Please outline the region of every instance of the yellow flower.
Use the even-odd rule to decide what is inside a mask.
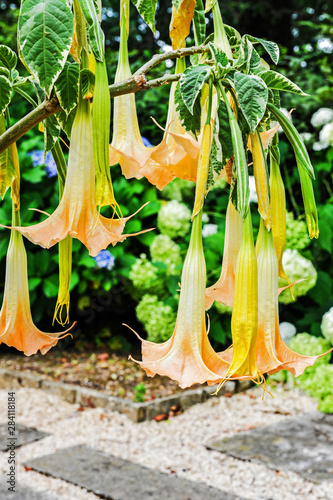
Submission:
[[[263,373],[272,374],[283,369],[289,370],[295,376],[301,375],[306,368],[313,365],[318,357],[327,353],[316,356],[306,356],[298,354],[292,351],[283,341],[279,331],[278,298],[278,262],[274,246],[273,237],[272,232],[268,232],[262,224],[262,230],[263,230],[260,249],[258,257],[258,286],[259,304],[258,333],[256,349],[256,356],[258,369]]]
[[[114,245],[131,235],[122,234],[126,221],[131,217],[106,219],[97,212],[95,194],[95,175],[92,128],[92,122],[89,103],[80,100],[72,129],[67,176],[63,196],[55,212],[44,221],[34,226],[15,228],[34,243],[46,248],[50,247],[62,240],[68,235],[78,239],[88,248],[90,255],[95,256],[110,244]]]
[[[28,356],[35,354],[39,349],[43,355],[50,349],[57,344],[58,340],[62,339],[69,334],[67,330],[61,333],[46,333],[41,331],[34,325],[31,314],[28,285],[27,262],[26,253],[23,242],[22,235],[16,231],[12,230],[7,256],[6,265],[6,274],[3,304],[0,313],[0,342],[24,352]]]
[[[251,217],[250,209],[243,223],[242,241],[237,260],[236,269],[235,292],[231,324],[232,338],[233,344],[232,348],[219,354],[224,359],[228,361],[232,354],[232,361],[225,379],[251,379],[260,384],[263,380],[262,373],[258,370],[256,362],[256,345],[258,325],[258,294],[257,261],[254,248]]]
[[[253,162],[253,166],[256,188],[258,199],[258,210],[265,223],[266,228],[270,230],[272,225],[270,208],[269,189],[267,174],[267,167],[265,155],[259,132],[256,130],[254,134],[250,133],[251,147]]]
[[[187,255],[184,264],[181,281],[181,287],[178,312],[174,333],[167,342],[160,344],[142,340],[142,360],[140,364],[148,376],[163,375],[177,381],[182,388],[188,387],[194,384],[207,382],[212,384],[220,381],[224,378],[230,364],[220,358],[212,348],[207,335],[205,316],[205,296],[206,268],[203,251],[201,229],[202,231],[202,211],[193,220],[191,239]]]
[[[206,309],[210,308],[215,300],[231,307],[233,306],[234,296],[235,280],[236,264],[242,236],[242,220],[239,214],[236,210],[231,200],[229,200],[226,217],[225,238],[223,257],[221,274],[219,280],[212,286],[206,289]]]

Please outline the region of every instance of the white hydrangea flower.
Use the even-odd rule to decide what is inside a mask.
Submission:
[[[290,340],[294,337],[297,331],[295,325],[292,324],[288,322],[283,322],[279,324],[279,330],[282,338],[286,344],[289,344]]]
[[[321,327],[321,331],[322,331],[324,337],[333,344],[333,306],[329,311],[325,313],[322,319]]]
[[[320,127],[324,125],[333,121],[333,109],[325,107],[319,109],[313,114],[311,119],[311,123],[313,127]]]
[[[161,206],[158,215],[158,220],[157,225],[162,234],[167,234],[171,238],[182,237],[186,235],[190,228],[191,212],[186,205],[175,200],[173,200]]]
[[[300,296],[306,295],[309,290],[315,286],[317,279],[317,272],[311,261],[302,256],[296,249],[286,249],[283,255],[283,266],[286,274],[292,282],[302,279],[304,280],[294,285],[294,293],[295,299]],[[279,299],[280,302],[286,304],[293,302],[290,290],[287,289],[280,294]],[[279,278],[279,287],[283,287],[286,286],[286,281]]]
[[[216,234],[218,231],[218,226],[215,224],[205,224],[205,225],[202,230],[202,234],[203,238]]]
[[[258,199],[256,189],[255,181],[255,177],[253,176],[249,176],[249,180],[250,196],[250,202],[253,202],[258,203]]]
[[[304,132],[300,133],[300,134],[302,138],[305,143],[309,142],[312,138],[312,134],[308,132]]]
[[[168,270],[170,274],[179,273],[177,269],[180,265],[182,261],[180,254],[181,250],[180,246],[173,241],[168,235],[161,234],[156,236],[152,243],[150,247],[150,251],[151,257],[153,262],[163,262],[168,266]]]
[[[315,151],[319,151],[333,145],[333,122],[329,123],[327,123],[321,130],[319,134],[319,141],[314,143],[313,148]]]

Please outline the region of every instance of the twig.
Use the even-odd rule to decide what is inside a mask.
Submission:
[[[122,82],[115,84],[109,86],[110,94],[111,98],[130,93],[135,93],[141,90],[147,90],[172,82],[177,81],[181,75],[167,74],[159,78],[147,81],[146,76],[147,72],[157,65],[169,59],[173,59],[205,52],[210,49],[206,46],[190,47],[167,52],[163,54],[154,55],[151,60],[144,64],[133,76]],[[3,134],[0,137],[0,153],[7,149],[11,144],[15,142],[27,132],[31,129],[50,116],[62,110],[56,97],[55,96],[45,101],[11,127]]]

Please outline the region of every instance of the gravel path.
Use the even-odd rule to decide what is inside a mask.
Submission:
[[[100,408],[86,409],[82,412],[77,411],[78,406],[69,404],[57,397],[40,390],[22,388],[16,390],[17,404],[17,422],[53,434],[43,440],[26,445],[17,450],[18,463],[74,445],[85,444],[113,455],[168,473],[175,473],[190,480],[202,482],[248,499],[283,500],[333,500],[332,483],[327,482],[317,485],[304,480],[294,473],[272,471],[260,465],[235,459],[218,452],[207,450],[204,444],[219,438],[227,437],[253,426],[263,426],[316,410],[317,402],[299,392],[276,389],[273,400],[269,395],[261,401],[261,390],[256,388],[230,398],[211,398],[206,403],[192,407],[180,416],[157,423],[153,421],[136,424],[123,415]],[[42,475],[33,471],[25,471],[22,465],[17,467],[18,483],[41,493],[42,500],[55,497],[59,500],[96,500],[100,498],[85,490],[60,480]],[[7,391],[0,389],[0,423],[6,422]],[[7,473],[7,453],[0,453],[0,475]]]

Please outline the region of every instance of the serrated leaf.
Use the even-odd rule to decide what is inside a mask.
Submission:
[[[216,66],[220,63],[222,67],[226,67],[227,66],[229,62],[227,57],[225,53],[219,48],[214,45],[214,44],[210,42],[209,44],[209,48],[213,59],[214,59]]]
[[[0,114],[2,114],[6,109],[9,103],[10,103],[11,97],[12,86],[10,81],[6,76],[2,75],[0,75]]]
[[[201,121],[201,114],[200,95],[196,98],[193,108],[193,114],[189,112],[189,111],[183,100],[180,90],[180,86],[178,81],[175,92],[175,100],[176,110],[179,116],[181,122],[186,131],[190,133],[196,138],[200,131]]]
[[[297,163],[299,169],[301,168],[310,176],[314,179],[315,177],[314,171],[306,148],[302,139],[300,135],[295,127],[283,113],[276,107],[269,102],[266,106],[280,124],[282,128],[293,148],[295,155]]]
[[[0,45],[0,65],[4,66],[5,67],[10,71],[14,70],[16,66],[17,62],[17,57],[15,53],[8,47],[4,45]]]
[[[157,3],[157,0],[132,0],[132,2],[135,6],[143,19],[150,28],[155,35],[156,30],[155,29],[155,15]]]
[[[12,184],[13,180],[16,178],[16,174],[10,151],[10,148],[8,148],[0,154],[0,197],[3,199],[7,190]],[[0,114],[0,135],[2,135],[6,130],[4,118],[4,114]]]
[[[80,5],[88,27],[88,31],[89,41],[94,57],[98,60],[102,62],[104,59],[104,51],[105,39],[104,34],[101,28],[99,19],[97,6],[93,0],[80,0]]]
[[[9,69],[7,67],[1,66],[0,67],[0,75],[2,75],[9,79],[10,79],[11,74]]]
[[[55,115],[58,122],[63,131],[65,132],[69,140],[70,140],[72,127],[76,113],[77,108],[76,107],[69,113],[68,117],[64,111],[59,112]]]
[[[195,41],[195,43],[197,46],[202,44],[204,42],[206,30],[205,14],[204,13],[203,1],[201,0],[197,0],[196,2],[193,20],[193,29]]]
[[[268,41],[249,35],[244,35],[243,38],[246,38],[252,42],[256,42],[261,44],[270,56],[272,60],[275,64],[278,64],[279,56],[279,49],[278,45],[274,42]]]
[[[82,99],[88,99],[92,97],[94,92],[95,82],[95,76],[93,72],[87,69],[84,69],[80,71]]]
[[[79,85],[79,64],[66,62],[65,66],[55,83],[55,91],[60,104],[62,108],[66,113],[67,116],[70,112],[76,105],[78,101]]]
[[[207,190],[212,187],[217,179],[223,168],[223,156],[222,147],[219,138],[219,123],[217,119],[215,122],[213,138],[210,156],[208,177],[207,184]]]
[[[179,81],[179,86],[183,101],[192,115],[194,111],[194,105],[199,94],[203,86],[207,80],[211,72],[211,68],[203,64],[199,64],[201,65],[193,66],[185,70]]]
[[[265,82],[268,88],[277,90],[281,91],[292,92],[302,96],[306,96],[309,94],[304,93],[296,84],[283,75],[276,72],[272,70],[261,72],[258,76]]]
[[[235,65],[238,69],[244,69],[245,73],[249,73],[250,69],[251,57],[252,57],[253,47],[252,43],[248,40],[244,38],[243,39],[239,49],[238,59]]]
[[[60,126],[55,116],[53,115],[52,115],[46,119],[43,123],[44,127],[44,151],[45,155],[53,148],[60,135]]]
[[[250,73],[256,73],[260,70],[261,66],[261,60],[260,56],[253,46],[252,50],[252,54],[251,55],[249,69],[250,69]]]
[[[170,26],[170,38],[172,42],[172,46],[173,50],[179,49],[185,46],[185,38],[189,35],[191,22],[194,14],[196,0],[180,0],[182,1],[179,3],[177,11],[175,7],[172,8],[172,16]]]
[[[268,90],[266,84],[258,76],[252,75],[247,75],[236,71],[234,78],[235,88],[240,107],[250,128],[251,132],[253,132],[263,117],[265,112],[268,99]]]
[[[64,0],[25,0],[21,5],[18,28],[18,37],[19,51],[24,63],[45,91],[48,96],[50,94],[54,83],[58,77],[64,66],[68,55],[71,44],[73,32],[73,16],[71,10]]]
[[[220,100],[218,110],[218,114],[217,114],[219,122],[219,139],[222,149],[222,167],[224,167],[229,159],[233,156],[233,147],[231,131],[230,127],[228,111],[226,105],[224,101]]]

